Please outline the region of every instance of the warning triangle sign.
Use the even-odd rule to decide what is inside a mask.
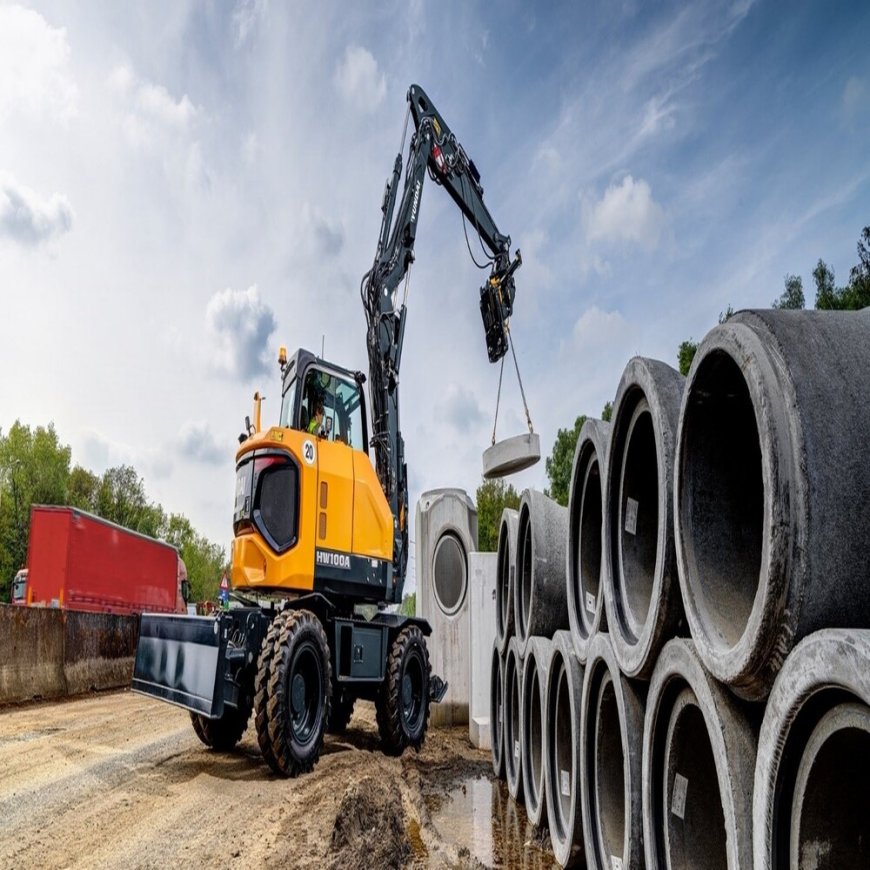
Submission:
[[[222,577],[220,585],[220,589],[223,590],[227,590],[228,588],[228,581],[226,576],[225,573]]]

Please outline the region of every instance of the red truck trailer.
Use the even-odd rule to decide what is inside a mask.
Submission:
[[[186,612],[187,575],[184,563],[171,545],[130,530],[75,508],[50,506],[32,506],[26,574],[23,587],[17,590],[18,603],[40,606],[57,606],[75,610],[126,614],[147,612]]]

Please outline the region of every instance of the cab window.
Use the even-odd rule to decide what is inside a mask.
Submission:
[[[294,379],[284,394],[282,401],[280,420],[280,426],[287,428],[291,427],[291,420],[294,407],[298,380]]]
[[[356,383],[334,376],[322,371],[314,370],[306,378],[306,384],[300,411],[300,428],[318,435],[331,441],[337,441],[359,450],[364,450],[364,444],[360,390]],[[318,410],[322,408],[323,416],[319,424],[316,422]]]

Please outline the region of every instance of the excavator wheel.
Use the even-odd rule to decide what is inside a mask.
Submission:
[[[252,707],[252,700],[250,695],[245,695],[239,708],[226,707],[222,716],[218,719],[211,719],[197,713],[190,712],[193,728],[198,737],[205,745],[218,751],[231,751],[240,740],[246,730]]]
[[[400,632],[391,645],[385,677],[376,699],[376,717],[384,751],[392,755],[401,755],[408,746],[419,750],[425,738],[429,716],[429,699],[430,663],[424,636],[418,626],[408,626]]]
[[[264,751],[264,758],[273,770],[280,775],[292,777],[311,770],[319,759],[325,728],[330,716],[332,687],[330,658],[327,638],[321,623],[314,614],[306,610],[281,612],[274,620],[275,629],[270,657],[264,646],[260,661],[261,667],[266,664],[268,673],[267,682],[258,686],[258,693],[265,691],[265,732],[258,719],[258,739],[261,745],[268,740],[269,751]]]
[[[268,629],[259,654],[255,682],[254,712],[256,732],[259,746],[265,761],[272,769],[276,769],[276,762],[268,732],[268,686],[272,670],[275,647],[275,643],[283,623],[279,617],[272,621]]]
[[[356,697],[343,697],[339,694],[334,685],[331,712],[329,722],[327,728],[327,733],[339,735],[345,733],[353,713]]]

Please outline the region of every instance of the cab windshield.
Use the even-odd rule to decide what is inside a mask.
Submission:
[[[329,440],[343,443],[357,450],[365,450],[363,430],[360,388],[356,383],[314,368],[307,375],[300,412],[300,429]]]
[[[280,420],[280,426],[286,428],[292,427],[292,415],[295,401],[298,379],[294,378],[285,392],[282,401]]]
[[[26,579],[27,578],[18,574],[14,578],[12,586],[12,601],[18,601],[23,600],[25,596]]]

